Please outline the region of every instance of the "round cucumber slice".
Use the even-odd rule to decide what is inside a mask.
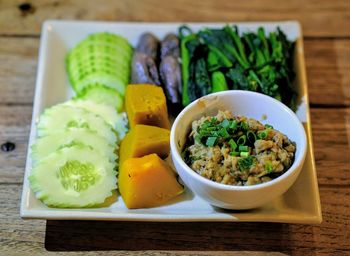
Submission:
[[[127,131],[127,127],[126,129],[127,124],[122,115],[117,113],[117,111],[112,107],[106,104],[100,104],[95,102],[91,100],[71,100],[64,103],[64,105],[66,105],[81,108],[100,116],[104,119],[105,123],[106,122],[114,128],[117,133],[119,138],[124,136],[124,135]]]
[[[30,185],[37,198],[41,200],[48,206],[61,207],[90,207],[104,202],[106,198],[112,195],[112,191],[117,188],[117,179],[113,164],[109,162],[107,158],[101,156],[98,151],[89,147],[80,145],[76,145],[71,147],[58,150],[48,156],[38,163],[33,169],[29,177]]]
[[[35,144],[30,148],[32,149],[31,154],[34,165],[39,161],[54,152],[60,149],[77,145],[84,145],[94,149],[99,152],[100,155],[109,159],[110,162],[115,163],[117,159],[117,154],[115,153],[117,150],[117,146],[111,144],[103,137],[94,132],[86,130],[65,130],[50,135],[45,137],[37,138]]]
[[[77,79],[80,79],[76,81],[72,81],[74,82],[73,86],[74,90],[78,93],[91,84],[95,83],[99,83],[103,84],[108,87],[116,89],[120,95],[124,96],[125,95],[125,91],[126,83],[120,78],[115,75],[109,74],[106,72],[94,72],[96,73],[91,73],[83,77]]]
[[[105,86],[101,84],[95,84],[87,87],[82,91],[81,91],[77,97],[77,99],[81,99],[85,100],[87,99],[92,100],[98,103],[101,103],[109,105],[113,107],[119,112],[123,109],[123,99],[121,95],[114,89]]]
[[[56,133],[60,131],[69,130],[88,130],[96,132],[99,135],[107,139],[108,143],[114,145],[117,141],[117,136],[112,128],[109,124],[105,122],[103,118],[97,115],[82,108],[80,108],[63,104],[59,104],[45,110],[41,116],[37,128],[39,137],[50,135]]]

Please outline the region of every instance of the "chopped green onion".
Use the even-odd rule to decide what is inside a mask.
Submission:
[[[247,157],[243,157],[238,160],[237,164],[240,171],[246,171],[250,169],[254,164],[255,166],[256,160],[257,159],[253,156],[245,156]]]
[[[221,126],[225,128],[229,127],[230,123],[227,119],[225,119],[221,122]]]
[[[234,150],[237,148],[237,145],[233,139],[230,139],[230,141],[228,143],[233,151]]]
[[[250,131],[248,131],[246,135],[248,140],[250,143],[254,144],[254,143],[256,140],[256,136],[254,132]]]
[[[265,130],[262,131],[258,133],[258,138],[261,139],[265,139],[267,136],[267,131]]]
[[[239,151],[242,152],[248,152],[249,150],[248,146],[239,145]]]
[[[238,121],[235,120],[231,121],[229,128],[233,130],[235,130],[237,127],[237,122]]]
[[[268,174],[269,173],[273,171],[273,167],[271,161],[266,161],[264,166],[265,172],[266,170]]]
[[[244,145],[246,142],[246,135],[243,135],[239,137],[237,141],[237,144],[240,145]]]
[[[214,146],[217,139],[217,137],[208,137],[206,141],[206,146],[210,147]]]
[[[241,125],[241,129],[244,130],[248,130],[249,129],[249,125],[244,121],[243,121],[239,124]]]
[[[219,136],[225,138],[225,139],[230,137],[230,136],[226,129],[225,128],[221,128],[223,129],[220,129],[218,133],[219,133]]]
[[[273,129],[273,126],[269,125],[270,124],[265,124],[265,128],[268,128]]]
[[[250,155],[249,152],[240,152],[240,156],[243,157],[248,157]]]
[[[230,152],[230,155],[233,156],[238,156],[241,154],[238,152],[232,151],[234,152]]]
[[[198,134],[198,136],[197,134],[194,138],[195,142],[200,143],[202,138],[202,136]]]

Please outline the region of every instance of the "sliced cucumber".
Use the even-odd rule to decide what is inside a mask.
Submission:
[[[108,33],[96,33],[89,36],[70,51],[66,59],[66,63],[69,79],[74,89],[78,94],[85,88],[95,83],[99,83],[111,88],[115,89],[123,96],[125,92],[125,87],[129,80],[130,74],[130,68],[133,49],[126,39],[116,35]]]
[[[106,158],[101,156],[98,151],[87,146],[77,145],[70,147],[61,149],[51,154],[38,163],[33,169],[29,178],[30,185],[37,198],[41,200],[46,204],[50,206],[61,207],[90,207],[104,202],[106,198],[112,195],[112,190],[116,189],[117,185],[116,171],[114,169],[114,165]]]
[[[86,87],[83,91],[79,92],[81,93],[77,96],[77,100],[78,99],[88,100],[86,99],[92,100],[98,103],[101,103],[109,105],[113,107],[119,112],[123,109],[123,99],[121,95],[114,89],[105,86],[101,84],[97,84]]]
[[[101,116],[105,121],[106,122],[113,127],[118,134],[118,138],[123,137],[123,136],[126,132],[126,123],[122,115],[117,113],[117,111],[112,107],[106,104],[97,103],[91,100],[72,100],[65,102],[64,105],[72,106],[84,109],[97,115]]]
[[[125,95],[125,91],[126,83],[122,81],[123,80],[115,75],[109,74],[105,71],[101,72],[100,71],[98,72],[90,73],[86,75],[83,75],[80,80],[75,81],[71,80],[72,84],[74,90],[79,94],[80,91],[94,83],[99,83],[103,84],[108,87],[115,89],[123,96]]]
[[[96,132],[99,135],[107,139],[110,144],[115,144],[117,141],[117,136],[112,128],[109,124],[105,122],[103,118],[97,115],[82,108],[80,108],[63,104],[60,104],[47,109],[46,109],[40,118],[37,128],[39,137],[50,135],[67,129],[78,130],[88,130]]]
[[[100,155],[109,159],[112,163],[116,162],[117,158],[116,149],[117,151],[116,145],[109,144],[109,142],[103,137],[94,132],[86,130],[66,130],[43,137],[38,138],[32,148],[31,154],[34,165],[39,161],[54,152],[62,148],[71,147],[77,145],[84,145],[94,149],[99,152]]]

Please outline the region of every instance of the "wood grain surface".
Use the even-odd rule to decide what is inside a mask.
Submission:
[[[350,28],[350,0],[337,1],[316,0],[302,1],[252,0],[166,1],[148,0],[136,1],[124,0],[114,1],[110,0],[96,1],[42,0],[34,1],[0,0],[0,144],[10,140],[17,146],[13,152],[0,152],[0,255],[50,255],[54,254],[75,255],[237,255],[350,255]],[[199,21],[267,21],[295,19],[301,22],[304,32],[304,46],[311,111],[311,122],[318,179],[322,206],[323,222],[318,225],[295,225],[271,223],[156,223],[130,222],[58,221],[22,220],[19,216],[19,209],[35,85],[41,23],[47,19],[70,19],[116,21],[174,21],[178,22]]]

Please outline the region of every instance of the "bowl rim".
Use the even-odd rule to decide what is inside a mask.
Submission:
[[[194,101],[187,106],[178,114],[173,123],[170,134],[170,147],[173,160],[178,162],[184,171],[190,175],[194,179],[211,187],[224,190],[233,191],[249,191],[263,189],[277,184],[286,179],[298,170],[298,166],[303,165],[306,156],[307,146],[307,139],[304,127],[294,112],[288,107],[286,105],[270,96],[261,93],[241,90],[230,90],[226,91],[218,92],[206,95]],[[278,177],[270,181],[264,183],[246,186],[242,186],[223,184],[213,181],[201,176],[186,164],[182,158],[180,153],[178,152],[175,140],[175,131],[183,116],[193,108],[199,101],[203,101],[203,99],[213,97],[220,97],[227,94],[236,94],[245,97],[244,95],[259,97],[266,101],[270,101],[278,107],[283,109],[291,118],[301,136],[301,145],[297,145],[297,150],[300,149],[299,157],[294,159],[292,166],[284,173]],[[178,170],[177,171],[181,178],[181,175]]]

